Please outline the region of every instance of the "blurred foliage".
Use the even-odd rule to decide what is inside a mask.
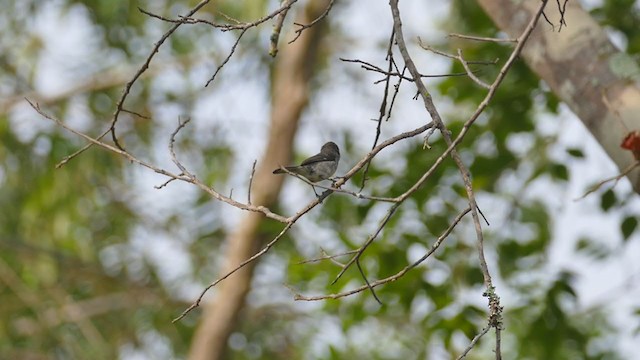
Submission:
[[[189,196],[166,217],[155,218],[134,204],[136,175],[130,163],[94,147],[57,170],[54,165],[84,143],[54,127],[20,128],[20,111],[5,110],[0,119],[0,284],[0,359],[54,358],[59,359],[125,358],[138,352],[149,358],[184,357],[199,316],[197,312],[175,325],[170,322],[193,297],[180,285],[208,283],[214,275],[225,231],[222,222],[226,210],[203,193]],[[495,277],[505,284],[497,292],[514,299],[505,311],[505,358],[532,359],[614,359],[620,357],[613,345],[603,345],[603,339],[616,336],[605,311],[577,312],[576,274],[566,271],[548,277],[548,253],[554,239],[552,210],[547,202],[523,195],[540,179],[561,187],[573,176],[565,164],[549,155],[558,135],[541,134],[535,126],[539,112],[556,113],[560,102],[521,61],[516,62],[485,114],[471,129],[459,149],[469,167],[478,194],[499,204],[508,216],[508,223],[487,228],[485,238]],[[455,357],[486,324],[486,307],[470,219],[466,217],[430,259],[400,279],[375,290],[385,305],[379,306],[367,292],[344,299],[299,306],[288,303],[247,304],[241,322],[229,342],[229,357],[235,359],[346,359],[414,359]],[[362,266],[370,280],[393,275],[427,251],[466,203],[462,183],[449,158],[397,212],[363,258]],[[181,13],[197,1],[170,2],[90,1],[64,1],[64,10],[85,9],[105,54],[114,54],[118,62],[138,64],[168,25],[139,13],[138,6],[168,17]],[[0,41],[0,92],[4,99],[30,92],[39,69],[42,40],[29,30],[43,10],[36,1],[0,1],[3,8]],[[332,195],[318,212],[310,215],[317,226],[331,232],[335,252],[351,250],[361,244],[390,205]],[[338,292],[363,284],[357,269],[350,269],[336,286],[328,285],[340,269],[328,261],[300,266],[303,239],[296,246],[277,246],[270,255],[286,266],[286,283],[303,294]],[[437,140],[427,152],[418,140],[402,153],[403,171],[393,171],[373,161],[366,189],[377,195],[397,196],[414,183],[446,147]],[[213,139],[200,140],[198,131],[186,128],[177,145],[207,183],[223,185],[230,181],[234,154],[221,135]],[[59,118],[71,117],[81,101],[88,113],[84,126],[96,134],[102,128],[121,92],[119,85],[65,98],[47,106]],[[165,106],[193,111],[200,88],[195,86],[182,93],[169,89],[159,90],[146,78],[136,86],[126,105],[144,115],[161,113]],[[638,13],[632,1],[608,0],[591,11],[597,20],[626,37],[630,55],[640,52]],[[125,117],[120,134],[132,149],[155,160],[156,149],[165,150],[170,132],[153,118]],[[447,31],[497,37],[498,31],[474,1],[456,0],[443,26]],[[178,280],[164,273],[151,253],[158,233],[177,240],[187,254],[191,271]],[[201,17],[223,21],[226,16],[243,20],[259,18],[274,2],[260,1],[222,1],[204,8]],[[471,80],[455,77],[441,81],[436,89],[460,109],[477,104],[485,94]],[[466,59],[504,62],[511,50],[511,46],[449,39],[442,49],[451,52],[460,47]],[[175,33],[164,56],[178,57],[195,53],[200,45],[213,39],[210,27],[193,27]],[[249,35],[232,61],[266,61],[262,33]],[[604,262],[616,252],[586,236],[576,244],[575,253]],[[638,215],[628,211],[619,225],[625,242],[638,233]],[[626,202],[609,189],[600,193],[602,212],[616,211]],[[492,332],[469,354],[468,359],[491,358]],[[460,131],[466,114],[457,110],[444,115],[454,136]],[[282,229],[281,223],[264,222],[260,235],[269,240]],[[476,65],[480,77],[488,81],[496,76],[500,67]],[[344,134],[346,156],[359,156],[349,134]],[[319,97],[328,79],[314,79],[314,95]],[[579,147],[564,150],[575,161],[586,156]],[[151,233],[142,246],[137,239],[141,231]],[[188,73],[192,64],[184,63],[179,71]],[[464,71],[459,64],[452,64],[451,72]],[[508,188],[504,184],[507,177],[517,178]],[[361,173],[352,181],[361,184]],[[349,37],[334,31],[333,37]]]
[[[142,324],[136,317],[144,311],[159,317],[164,303],[169,302],[153,271],[134,257],[124,258],[107,269],[101,261],[105,249],[120,249],[121,256],[126,254],[125,242],[137,218],[119,193],[123,184],[117,175],[122,172],[122,161],[103,151],[88,151],[61,169],[55,169],[54,164],[77,148],[78,142],[55,132],[41,135],[26,143],[15,138],[5,118],[0,124],[0,161],[3,177],[0,199],[0,279],[6,286],[0,294],[4,305],[0,311],[0,358],[29,358],[29,354],[56,352],[61,358],[92,357],[112,357],[117,355],[117,348],[112,345],[126,339],[135,338],[136,329]],[[78,319],[72,323],[66,321],[70,316]]]
[[[604,0],[602,5],[591,10],[591,14],[601,25],[622,33],[627,46],[626,53],[636,55],[640,52],[640,37],[638,34],[637,24],[640,23],[640,9],[637,5],[637,0]]]

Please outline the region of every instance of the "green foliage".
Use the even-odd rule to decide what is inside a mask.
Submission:
[[[88,0],[79,0],[66,3],[70,8],[79,4],[89,11],[94,23],[104,28],[105,41],[110,46],[121,49],[130,54],[132,50],[130,42],[134,37],[144,35],[144,27],[147,17],[138,10],[139,3],[134,1],[120,0],[100,0],[96,1]]]
[[[1,327],[0,354],[7,358],[21,358],[21,351],[44,349],[71,357],[116,357],[116,349],[104,339],[112,339],[118,344],[117,337],[135,337],[136,323],[126,315],[137,311],[135,304],[143,304],[138,309],[144,309],[148,299],[163,298],[162,292],[157,290],[157,282],[152,274],[141,281],[131,281],[122,271],[109,277],[100,264],[100,252],[125,240],[136,217],[124,202],[113,196],[119,186],[117,178],[112,175],[121,171],[122,162],[102,151],[88,151],[58,170],[53,166],[63,156],[75,150],[68,138],[57,133],[43,134],[26,143],[18,140],[7,126],[0,128],[0,163],[5,174],[3,189],[0,193],[0,249],[0,265],[2,277],[10,286],[0,294],[4,303],[0,315],[3,320]],[[71,306],[76,306],[80,321],[68,324],[66,310]],[[110,305],[121,315],[114,318],[107,316]],[[36,151],[45,143],[50,151]],[[94,320],[84,317],[95,310]]]
[[[574,157],[579,159],[584,158],[584,154],[582,150],[578,148],[569,148],[568,150],[567,148],[567,153],[573,157]]]
[[[594,318],[598,318],[598,315],[568,316],[569,311],[576,306],[577,297],[572,285],[574,274],[564,272],[559,274],[557,279],[545,290],[540,300],[529,302],[511,312],[509,322],[514,322],[510,329],[520,337],[527,340],[520,343],[516,357],[523,359],[560,359],[573,358],[596,359],[613,359],[618,358],[612,349],[603,350],[589,346],[590,342],[595,340],[605,335],[607,330],[606,321],[600,322],[600,326],[584,326],[588,323],[594,324]]]
[[[592,258],[599,260],[603,260],[607,258],[612,252],[604,245],[589,238],[585,237],[580,239],[576,244],[576,251],[580,252]]]
[[[607,211],[609,210],[616,204],[617,200],[615,192],[611,189],[606,190],[601,196],[601,201],[600,206],[602,210]]]
[[[633,233],[637,230],[638,226],[638,218],[635,216],[628,216],[626,217],[625,217],[620,226],[622,234],[624,240],[628,240]]]
[[[620,32],[624,35],[627,42],[627,47],[626,52],[630,54],[636,54],[640,53],[640,37],[638,37],[638,29],[637,24],[640,23],[640,13],[635,0],[604,0],[602,6],[594,8],[591,13],[598,21],[602,26],[607,26]]]

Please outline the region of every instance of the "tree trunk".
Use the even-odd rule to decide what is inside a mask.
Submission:
[[[282,48],[276,59],[272,79],[272,92],[271,123],[267,147],[254,176],[252,194],[252,202],[256,205],[272,206],[278,197],[284,178],[283,176],[273,176],[272,170],[283,164],[287,164],[291,158],[292,146],[300,115],[309,100],[308,84],[315,66],[316,52],[323,34],[324,20],[304,32],[293,44],[287,45],[286,41],[292,36],[284,37],[280,44]],[[216,286],[214,299],[205,305],[201,322],[194,335],[189,356],[191,360],[206,360],[223,358],[229,336],[235,328],[247,294],[250,289],[253,270],[256,262],[252,262]],[[247,212],[226,240],[225,259],[220,274],[226,273],[257,252],[262,244],[260,237],[257,231],[264,218],[260,213]],[[308,24],[321,15],[329,1],[311,1],[296,19],[298,23]]]
[[[544,13],[555,26],[555,32],[546,21],[541,20],[524,49],[523,57],[533,71],[550,86],[551,90],[570,107],[597,140],[621,171],[627,168],[634,160],[631,151],[620,148],[621,142],[630,131],[640,130],[640,90],[638,83],[640,72],[636,63],[631,57],[615,48],[604,31],[588,13],[584,11],[576,1],[568,1],[565,16],[566,26],[557,32],[560,16],[555,2],[549,1]],[[498,27],[512,37],[517,37],[525,27],[540,2],[535,1],[479,0],[477,1]],[[640,169],[637,168],[627,176],[636,192],[640,193]]]

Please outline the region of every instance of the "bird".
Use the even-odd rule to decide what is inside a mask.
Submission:
[[[298,166],[289,166],[282,168],[274,169],[273,174],[281,174],[289,172],[297,174],[302,176],[313,183],[328,179],[334,174],[337,169],[340,158],[340,152],[338,146],[333,142],[327,142],[321,147],[321,152],[306,159]],[[314,192],[318,196],[314,186],[312,185]]]

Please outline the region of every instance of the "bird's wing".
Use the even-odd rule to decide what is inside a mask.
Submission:
[[[319,153],[315,155],[304,160],[301,164],[301,166],[327,161],[334,161],[336,157],[332,154],[327,154]]]

